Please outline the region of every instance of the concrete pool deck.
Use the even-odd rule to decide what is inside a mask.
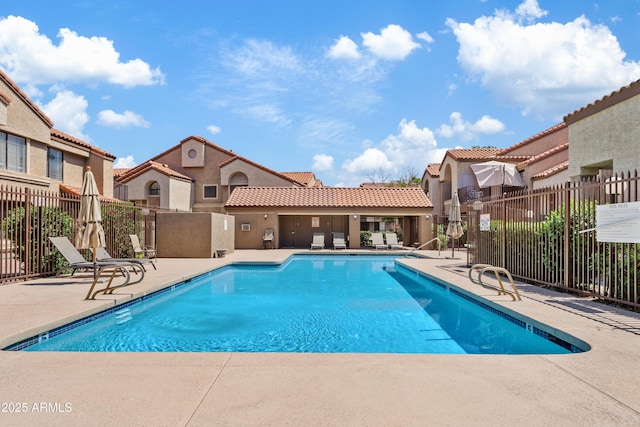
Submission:
[[[640,315],[573,296],[526,285],[519,286],[523,301],[516,302],[469,282],[463,252],[455,260],[429,250],[430,259],[404,258],[402,262],[511,310],[572,335],[589,344],[592,350],[580,354],[507,356],[478,355],[235,353],[110,353],[0,352],[0,426],[37,426],[124,425],[131,426],[286,425],[449,426],[485,425],[640,426],[640,377],[638,367],[640,352]],[[241,250],[220,259],[159,259],[157,271],[150,270],[142,283],[117,290],[113,296],[100,296],[94,301],[83,300],[92,279],[63,276],[0,286],[0,348],[44,331],[228,263],[242,261],[282,261],[292,254],[306,251],[280,250]]]

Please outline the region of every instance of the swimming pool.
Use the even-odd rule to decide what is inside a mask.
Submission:
[[[557,354],[583,351],[578,347],[514,317],[497,312],[486,305],[454,293],[445,285],[397,264],[392,256],[295,255],[282,265],[251,264],[227,266],[172,287],[151,297],[138,299],[123,306],[33,338],[10,348],[30,351],[201,352],[303,352],[494,354]]]

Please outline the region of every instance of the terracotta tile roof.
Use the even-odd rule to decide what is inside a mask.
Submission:
[[[59,184],[60,191],[66,194],[74,196],[81,196],[82,191],[81,187],[71,185],[62,183]],[[122,202],[122,200],[117,199],[113,198],[103,197],[105,196],[100,195],[100,200],[103,202]]]
[[[539,173],[533,176],[532,179],[536,180],[546,178],[568,169],[568,164],[569,164],[568,160],[566,161],[561,163],[553,167]]]
[[[430,176],[435,177],[439,177],[440,173],[440,163],[433,163],[427,165],[426,171]]]
[[[7,105],[11,103],[11,99],[9,95],[8,95],[2,91],[0,91],[0,100],[6,104],[8,104]]]
[[[458,161],[469,161],[482,160],[490,158],[496,155],[502,149],[494,148],[472,148],[470,149],[451,149],[446,151],[445,157],[450,156],[453,160]]]
[[[82,147],[87,148],[92,152],[114,159],[117,157],[97,147],[87,143],[81,140],[52,127],[50,132],[53,139],[57,138],[62,140]]]
[[[168,167],[168,165],[159,163],[151,160],[149,160],[135,167],[130,169],[121,176],[117,177],[117,181],[121,183],[125,183],[142,174],[150,170],[154,170],[167,176],[180,179],[191,182],[194,180],[190,177]]]
[[[235,161],[242,161],[265,171],[280,177],[294,184],[305,186],[301,183],[281,173],[275,171],[257,163],[250,160],[242,156],[234,155],[235,156],[219,164],[220,169],[221,168]]]
[[[412,182],[407,185],[403,185],[396,181],[392,182],[371,182],[361,183],[358,187],[365,188],[398,188],[415,187],[419,187],[421,184]]]
[[[129,171],[132,168],[114,168],[113,170],[114,178],[118,178]]]
[[[315,181],[315,176],[313,172],[281,172],[282,175],[289,177],[289,178],[308,187],[310,182]],[[315,182],[314,185],[315,187]]]
[[[518,169],[522,169],[531,164],[546,158],[563,151],[567,151],[567,155],[568,157],[569,142],[553,148],[530,158],[518,164],[517,167]]]
[[[566,127],[567,123],[561,122],[541,132],[523,140],[516,144],[500,151],[496,156],[502,156],[506,155],[510,152],[525,145],[529,144],[543,137],[553,133]]]
[[[227,207],[325,207],[330,208],[334,207],[391,208],[433,208],[432,204],[421,188],[412,187],[402,188],[358,188],[324,187],[320,188],[312,187],[237,187],[225,205]]]
[[[19,97],[49,126],[53,128],[54,124],[48,116],[34,103],[31,100],[1,69],[0,72],[0,79],[1,79],[16,92]]]
[[[633,82],[583,107],[569,114],[564,117],[564,122],[569,125],[621,102],[640,94],[640,79]]]
[[[517,163],[525,161],[531,158],[533,156],[525,155],[515,155],[511,156],[507,155],[503,156],[497,156],[492,156],[491,160],[502,161],[500,162],[511,163]]]

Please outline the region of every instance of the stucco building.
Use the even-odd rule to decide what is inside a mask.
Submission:
[[[418,187],[396,188],[374,187],[342,188],[332,187],[243,187],[235,190],[225,205],[227,212],[235,217],[236,227],[236,249],[261,248],[265,228],[273,229],[275,238],[274,248],[310,248],[313,233],[323,233],[325,238],[325,248],[331,248],[333,232],[344,233],[350,249],[361,248],[360,233],[363,223],[367,224],[367,218],[382,217],[398,219],[402,224],[404,245],[409,246],[414,243],[424,243],[431,239],[432,219],[432,205],[422,189]]]
[[[113,194],[113,163],[115,156],[54,128],[54,124],[4,72],[0,71],[0,184],[53,192],[63,191],[79,194],[85,168],[91,165],[99,190],[103,196],[111,198]]]
[[[272,170],[198,136],[191,136],[184,139],[180,143],[147,161],[129,170],[120,172],[116,180],[116,195],[122,199],[134,201],[137,205],[161,208],[165,210],[225,213],[224,205],[235,187],[255,186],[269,186],[302,187],[310,183],[318,185],[313,174],[293,173],[284,174]],[[298,181],[303,178],[305,182]]]
[[[586,176],[599,176],[603,178],[609,177],[614,173],[632,171],[640,167],[640,154],[638,150],[640,138],[640,79],[566,116],[564,120],[568,127],[570,145],[568,171],[571,179],[579,179]]]

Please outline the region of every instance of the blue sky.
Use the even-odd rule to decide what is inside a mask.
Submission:
[[[178,2],[98,0],[4,2],[0,9],[0,67],[39,105],[61,130],[115,154],[117,167],[132,167],[175,145],[190,135],[198,135],[276,171],[313,171],[326,185],[355,186],[379,177],[395,179],[413,172],[420,177],[428,163],[440,162],[447,148],[481,146],[508,147],[562,121],[563,116],[640,78],[640,0],[592,1],[508,0],[278,1],[204,1],[182,0]]]

